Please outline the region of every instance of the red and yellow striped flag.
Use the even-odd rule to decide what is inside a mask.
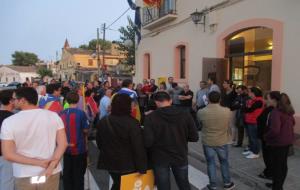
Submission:
[[[154,6],[159,7],[160,7],[163,2],[163,0],[143,0],[145,6],[154,7]]]

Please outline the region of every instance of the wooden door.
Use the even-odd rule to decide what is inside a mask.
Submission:
[[[229,79],[229,67],[228,60],[223,58],[203,58],[202,69],[202,80],[207,81],[209,77],[213,77],[216,78],[216,82],[219,87],[221,88],[224,81],[224,80]]]

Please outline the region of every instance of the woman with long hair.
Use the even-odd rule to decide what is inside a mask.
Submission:
[[[292,145],[294,141],[294,129],[295,121],[294,116],[295,112],[290,100],[287,94],[282,93],[280,99],[277,103],[277,107],[273,110],[270,116],[270,126],[268,131],[264,136],[267,146],[269,146],[271,150],[270,150],[272,161],[272,174],[273,174],[272,178],[273,184],[265,184],[269,187],[272,187],[272,190],[282,190],[284,182],[286,178],[288,170],[287,161],[289,149]]]
[[[111,107],[111,115],[105,117],[100,120],[97,126],[97,133],[96,140],[98,147],[100,151],[98,163],[98,169],[103,169],[108,171],[113,180],[113,184],[111,190],[119,190],[121,182],[121,176],[131,173],[138,172],[142,174],[146,173],[147,165],[147,160],[146,151],[144,147],[143,139],[142,134],[142,129],[139,123],[136,119],[131,116],[131,103],[132,101],[128,94],[116,94],[112,100]]]
[[[263,159],[265,164],[265,168],[262,173],[258,174],[260,178],[272,180],[272,163],[271,150],[269,146],[268,147],[264,139],[264,135],[268,132],[270,123],[269,121],[272,110],[278,106],[278,102],[280,101],[281,95],[279,91],[272,91],[270,92],[265,94],[264,98],[265,100],[265,107],[261,115],[257,118],[258,136],[262,143],[262,151]]]

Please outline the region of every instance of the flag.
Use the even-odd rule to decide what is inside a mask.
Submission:
[[[162,0],[143,0],[145,6],[154,7],[154,6],[159,7],[161,6],[162,2]]]
[[[135,30],[135,31],[137,38],[137,44],[139,44],[141,39],[141,27],[142,23],[141,20],[140,7],[138,7],[135,3],[134,4],[132,0],[127,0],[129,5],[131,9],[135,11],[135,19],[134,23],[136,27]]]
[[[138,100],[137,102],[138,97],[135,91],[132,90],[127,88],[122,88],[121,90],[116,93],[121,94],[127,94],[132,99],[132,103],[131,116],[138,120],[139,121],[141,121],[141,113],[139,107]]]
[[[128,3],[131,9],[134,10],[135,10],[137,6],[136,5],[136,4],[131,1],[133,0],[128,0]]]

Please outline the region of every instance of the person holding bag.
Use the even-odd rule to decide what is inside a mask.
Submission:
[[[111,115],[105,117],[101,119],[97,125],[97,131],[96,140],[100,153],[98,163],[98,169],[103,169],[108,171],[110,175],[113,180],[113,184],[111,190],[119,190],[121,183],[121,176],[124,175],[137,172],[141,174],[145,174],[147,169],[147,157],[146,152],[143,141],[142,130],[139,123],[136,119],[131,116],[131,103],[132,101],[129,95],[125,94],[116,94],[113,99],[111,105]]]

